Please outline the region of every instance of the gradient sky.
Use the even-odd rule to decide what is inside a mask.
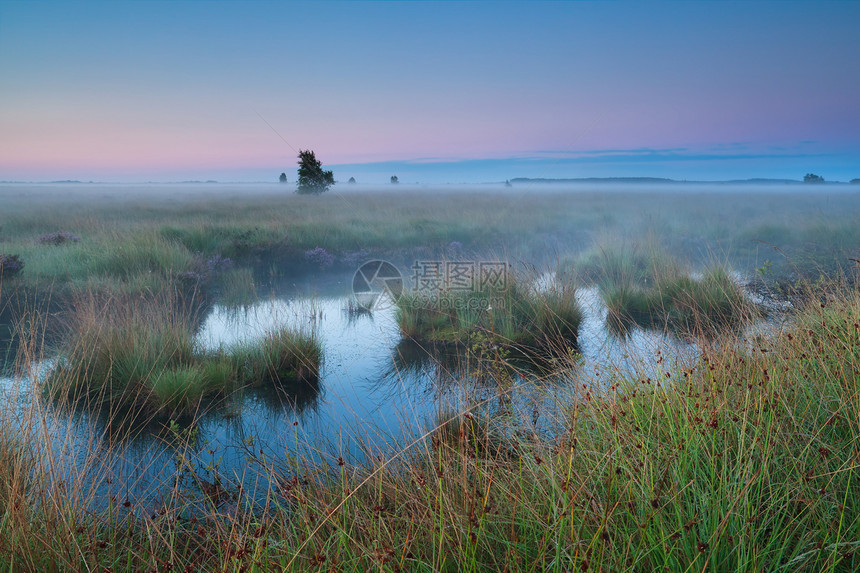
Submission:
[[[18,2],[0,0],[0,180],[176,181],[181,180],[274,181],[282,170],[294,182],[296,150],[310,147],[341,181],[354,176],[362,182],[383,182],[396,173],[403,182],[479,182],[521,177],[659,176],[681,179],[798,178],[811,171],[835,181],[860,176],[860,2],[471,2],[210,2],[206,1]]]

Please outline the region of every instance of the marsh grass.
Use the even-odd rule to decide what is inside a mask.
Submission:
[[[397,299],[399,325],[404,336],[420,343],[464,345],[468,347],[478,342],[506,347],[528,353],[553,350],[559,348],[576,348],[579,325],[582,320],[582,311],[576,299],[574,288],[569,284],[555,285],[547,289],[537,289],[522,276],[518,276],[505,264],[506,271],[498,282],[476,281],[476,286],[467,290],[444,289],[434,292],[406,292]]]
[[[281,384],[288,384],[311,380],[315,384],[318,380],[319,368],[323,358],[321,344],[315,335],[282,328],[266,334],[260,342],[238,346],[228,352],[229,359],[235,362],[239,379],[247,385],[253,385],[266,380]]]
[[[0,473],[0,516],[13,517],[18,511],[22,503],[27,503],[27,499],[34,481],[34,470],[38,461],[32,450],[28,448],[25,439],[25,435],[19,427],[14,430],[7,429],[0,436],[0,465],[3,469]]]
[[[669,253],[659,239],[653,235],[648,235],[640,241],[625,239],[621,236],[604,233],[594,246],[582,253],[573,261],[568,260],[563,268],[564,273],[590,284],[595,284],[604,289],[619,287],[628,288],[650,285],[662,280],[674,279],[684,274],[680,261]]]
[[[769,258],[777,275],[795,274],[792,262],[802,257],[819,264],[809,271],[827,273],[846,264],[845,257],[856,253],[860,240],[855,222],[860,204],[851,192],[799,192],[793,189],[752,186],[740,192],[731,187],[689,186],[675,190],[640,186],[634,188],[537,186],[524,193],[494,189],[434,189],[414,193],[368,190],[356,195],[335,191],[320,197],[305,197],[264,188],[207,187],[121,188],[76,186],[58,194],[55,187],[0,188],[3,203],[3,252],[20,253],[30,267],[21,274],[25,279],[82,280],[86,261],[108,272],[118,247],[133,252],[132,243],[148,244],[147,250],[160,252],[161,264],[171,257],[186,258],[198,252],[208,256],[218,253],[245,263],[255,256],[276,257],[280,254],[301,258],[304,252],[318,246],[338,255],[364,250],[391,255],[399,249],[435,248],[458,242],[468,249],[505,246],[513,257],[540,260],[546,255],[565,255],[591,245],[593,236],[608,232],[636,240],[655,235],[663,238],[670,249],[697,264],[714,252],[726,255],[737,268],[751,272]],[[62,229],[81,238],[81,242],[51,247],[38,244],[38,237]],[[167,257],[164,246],[176,253]]]
[[[562,408],[557,435],[534,435],[512,415],[485,417],[473,409],[442,413],[434,428],[391,453],[356,463],[320,456],[330,464],[290,453],[277,463],[248,449],[249,470],[268,477],[268,491],[244,491],[234,485],[194,479],[201,493],[194,500],[177,488],[153,506],[126,499],[108,471],[77,471],[54,445],[43,405],[35,399],[21,412],[15,400],[4,400],[0,458],[0,568],[13,571],[156,570],[603,571],[852,571],[860,568],[860,482],[858,476],[860,418],[860,293],[849,288],[810,281],[807,305],[783,332],[739,344],[733,335],[708,343],[699,362],[684,369],[664,369],[656,379],[629,377],[583,383],[557,399]],[[740,196],[605,194],[543,193],[529,202],[478,194],[466,202],[381,194],[359,203],[366,212],[345,209],[339,197],[313,197],[315,203],[271,196],[237,200],[205,197],[160,205],[108,197],[94,216],[76,199],[52,198],[35,211],[31,195],[3,205],[4,249],[25,253],[28,265],[13,282],[71,280],[81,289],[129,297],[115,310],[82,300],[67,352],[83,359],[59,371],[113,373],[113,357],[138,353],[139,359],[120,360],[126,370],[143,376],[168,363],[164,395],[172,399],[181,379],[223,387],[238,381],[237,361],[268,377],[278,373],[278,350],[249,352],[266,360],[223,354],[203,361],[183,330],[170,330],[185,318],[146,307],[139,294],[169,282],[173,266],[197,250],[227,248],[209,237],[220,227],[261,225],[260,240],[333,250],[426,244],[428,239],[480,244],[511,234],[524,238],[565,229],[569,239],[598,226],[631,227],[635,237],[651,226],[667,226],[666,235],[689,238],[688,253],[717,237],[734,236],[727,249],[761,264],[758,239],[770,224],[781,249],[811,238],[843,226],[839,248],[855,249],[856,206],[847,195],[829,204],[816,195],[787,206],[776,193],[752,201]],[[110,264],[111,248],[98,239],[120,231],[147,235],[152,256],[133,256],[135,271]],[[20,333],[24,372],[41,360],[45,345],[37,327]],[[112,442],[95,435],[89,442],[75,444],[78,463],[91,470]],[[38,247],[36,237],[62,228],[81,236],[80,243]],[[151,233],[165,225],[202,228],[197,237]],[[86,386],[69,374],[62,380],[101,400],[106,385]],[[176,483],[189,466],[186,450],[178,444]],[[500,404],[519,388],[511,384],[498,386]],[[817,208],[826,224],[815,230],[807,214]],[[446,315],[437,328],[447,330],[453,318]],[[478,317],[466,317],[464,324],[481,325]],[[88,275],[88,263],[102,274]]]
[[[699,278],[680,276],[668,279],[659,279],[649,287],[630,285],[617,285],[604,288],[602,294],[609,311],[609,319],[621,324],[637,324],[651,327],[668,328],[688,334],[703,334],[716,335],[724,328],[734,328],[750,320],[759,314],[725,268],[717,266],[709,269]]]
[[[185,380],[194,384],[185,388],[172,386],[174,382],[193,369],[195,352],[190,316],[182,313],[171,299],[110,299],[106,301],[94,296],[80,298],[73,309],[70,321],[67,347],[54,370],[46,381],[46,390],[54,399],[73,402],[83,397],[91,403],[143,410],[145,417],[163,407],[180,407],[195,408],[200,394],[200,379],[187,374]],[[177,395],[166,394],[172,388]]]
[[[607,319],[613,331],[623,331],[633,325],[670,329],[689,335],[719,335],[725,328],[735,328],[760,314],[744,293],[724,263],[713,263],[698,276],[652,239],[643,244],[620,241],[616,238],[602,243],[566,267],[566,273],[574,275],[580,280],[597,285],[609,312]]]
[[[244,386],[258,386],[268,383],[296,383],[307,380],[316,381],[322,353],[318,339],[312,334],[282,329],[266,335],[262,341],[227,350],[203,351],[194,340],[195,317],[189,306],[168,293],[147,298],[105,300],[92,296],[80,299],[73,312],[66,349],[44,384],[46,393],[59,402],[73,404],[82,400],[88,405],[119,412],[134,419],[169,418],[179,416],[192,417],[200,411],[206,398],[225,397]]]
[[[20,254],[27,266],[14,279],[29,288],[50,285],[57,296],[84,290],[118,294],[138,294],[161,290],[194,271],[195,257],[230,256],[240,268],[253,269],[258,281],[273,270],[290,276],[314,269],[304,254],[318,247],[334,257],[332,268],[351,272],[367,258],[381,258],[408,265],[417,258],[434,257],[455,245],[473,257],[503,249],[510,258],[549,263],[561,257],[573,257],[611,235],[646,244],[658,237],[668,249],[699,267],[711,261],[714,253],[749,277],[762,267],[768,270],[759,280],[793,292],[798,281],[844,276],[854,281],[849,258],[860,253],[860,239],[855,222],[860,213],[860,203],[851,192],[813,193],[758,186],[744,188],[693,186],[670,189],[647,187],[536,186],[523,193],[493,189],[437,189],[405,193],[377,190],[306,197],[263,187],[238,189],[230,186],[121,188],[77,186],[58,193],[50,186],[1,186],[3,252]],[[59,228],[81,240],[41,245],[38,238],[55,233]],[[245,287],[236,300],[251,292]]]
[[[548,444],[506,434],[504,455],[498,454],[498,437],[477,417],[454,413],[441,421],[428,437],[433,446],[411,452],[402,465],[378,465],[353,478],[349,472],[294,488],[299,553],[285,562],[295,567],[344,566],[355,568],[451,570],[620,570],[716,571],[737,570],[850,571],[856,567],[860,517],[855,502],[859,487],[856,472],[860,354],[860,300],[855,293],[838,304],[806,311],[796,327],[764,345],[708,351],[696,367],[682,371],[666,370],[663,380],[616,380],[611,394],[584,393],[569,403],[567,431]]]
[[[257,292],[257,288],[252,269],[246,267],[227,270],[216,277],[213,296],[217,299],[219,303],[225,306],[248,306],[258,301],[259,297]]]
[[[88,510],[88,490],[39,479],[47,460],[23,455],[19,445],[1,452],[0,486],[21,503],[7,505],[1,525],[0,561],[5,567],[35,570],[137,569],[160,568],[210,570],[484,570],[851,571],[860,566],[860,482],[858,475],[860,417],[860,293],[849,292],[802,310],[791,327],[770,339],[761,338],[739,345],[727,340],[706,350],[698,363],[682,370],[665,369],[659,379],[615,378],[610,385],[572,389],[565,403],[561,432],[547,439],[523,431],[515,415],[484,416],[479,409],[442,413],[433,428],[392,455],[352,465],[342,459],[313,463],[297,455],[273,465],[261,457],[250,457],[273,483],[261,505],[259,494],[229,489],[229,485],[199,481],[204,506],[191,513],[188,498],[175,495],[156,511],[124,511],[122,497],[98,511]]]

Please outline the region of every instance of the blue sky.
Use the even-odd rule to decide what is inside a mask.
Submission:
[[[381,183],[394,173],[402,180],[432,183],[497,181],[517,177],[655,176],[682,179],[799,178],[811,170],[835,181],[860,177],[860,2],[438,2],[63,2],[0,2],[0,180],[170,181],[192,179],[244,181],[273,180],[284,170],[293,181],[296,150],[309,148],[342,179]]]

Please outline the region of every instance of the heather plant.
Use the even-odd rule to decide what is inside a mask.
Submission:
[[[4,254],[0,253],[0,279],[4,278],[10,278],[20,272],[25,267],[23,260],[17,255]]]
[[[335,260],[335,256],[330,253],[321,247],[317,246],[316,248],[306,251],[304,255],[307,262],[319,267],[321,269],[325,269],[334,265]]]
[[[235,265],[233,260],[217,253],[205,259],[204,263],[205,270],[208,274],[212,275],[225,272],[233,269]]]
[[[57,232],[40,235],[37,240],[38,243],[44,245],[51,245],[58,246],[67,243],[79,243],[81,238],[67,231],[59,231]]]
[[[201,253],[197,253],[193,258],[189,269],[181,272],[177,273],[177,277],[183,280],[205,285],[218,278],[218,276],[232,270],[235,266],[234,261],[230,258],[217,253],[207,257]]]

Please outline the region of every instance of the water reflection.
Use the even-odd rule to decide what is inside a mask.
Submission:
[[[492,348],[461,349],[421,346],[400,336],[394,308],[380,308],[372,312],[356,312],[348,298],[349,279],[328,282],[326,294],[310,294],[302,288],[280,290],[273,297],[245,307],[212,306],[198,328],[197,341],[203,349],[214,350],[252,342],[281,327],[312,330],[322,342],[324,359],[317,382],[246,389],[210,404],[192,423],[150,424],[122,434],[112,432],[104,414],[84,411],[63,411],[47,403],[40,407],[52,438],[45,446],[56,454],[61,479],[98,488],[101,493],[127,498],[140,507],[155,507],[167,492],[180,485],[200,494],[200,483],[242,484],[246,491],[268,491],[271,466],[284,466],[297,455],[316,460],[361,460],[370,455],[384,455],[427,434],[440,422],[466,411],[493,419],[515,420],[519,432],[552,433],[565,424],[561,405],[568,401],[572,388],[588,387],[592,392],[609,386],[616,375],[661,379],[662,371],[694,362],[700,350],[695,342],[682,340],[669,333],[638,328],[615,334],[607,326],[607,312],[596,289],[582,289],[576,294],[585,311],[577,345],[581,356],[564,361],[565,369],[551,373],[498,358]],[[19,409],[30,407],[37,393],[24,392],[19,382],[15,388],[8,377],[0,382],[9,397],[17,392]],[[177,436],[193,431],[194,437],[177,450]]]

